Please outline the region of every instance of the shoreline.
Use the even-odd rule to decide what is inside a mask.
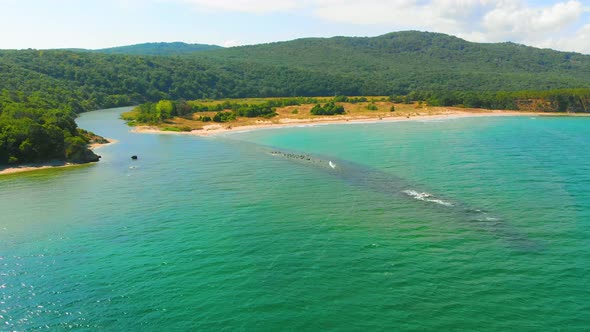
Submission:
[[[95,150],[101,148],[118,143],[119,141],[115,139],[109,139],[111,138],[107,139],[108,143],[93,143],[88,145],[88,148],[91,150]]]
[[[590,116],[590,114],[548,113],[511,111],[493,110],[481,112],[474,112],[450,110],[446,113],[426,115],[404,116],[370,117],[348,117],[335,119],[328,117],[324,117],[312,119],[284,119],[277,123],[270,122],[266,123],[238,126],[233,126],[230,124],[215,124],[209,125],[199,130],[193,130],[189,132],[164,131],[154,126],[140,126],[132,127],[130,131],[134,133],[151,134],[189,135],[203,137],[215,136],[232,133],[237,133],[256,130],[315,126],[337,124],[355,124],[386,123],[411,121],[454,119],[477,117],[518,116],[543,116],[560,117],[558,116],[573,117],[579,116],[581,117]]]
[[[4,175],[15,174],[26,172],[36,171],[40,170],[49,169],[62,168],[87,165],[91,163],[73,163],[61,161],[49,161],[51,162],[39,163],[33,163],[16,166],[14,167],[0,168],[0,176]],[[93,150],[117,143],[118,141],[114,139],[106,139],[110,142],[106,143],[93,143],[88,145],[89,150]]]

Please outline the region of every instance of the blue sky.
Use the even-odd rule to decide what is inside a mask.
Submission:
[[[529,45],[590,54],[590,0],[362,0],[101,0],[0,0],[3,17],[0,21],[0,48],[99,48],[155,41],[182,41],[192,43],[205,43],[229,46],[279,41],[305,37],[356,36],[374,36],[394,31],[409,30],[435,31],[455,35],[471,41],[484,42],[512,41]]]

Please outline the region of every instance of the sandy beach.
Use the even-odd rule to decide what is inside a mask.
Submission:
[[[49,161],[51,162],[39,163],[25,164],[13,167],[5,168],[4,169],[0,168],[0,175],[4,175],[11,174],[34,171],[53,168],[61,168],[85,165],[85,164],[72,163],[60,161]],[[106,146],[117,143],[119,141],[112,139],[107,139],[110,143],[99,144],[101,143],[94,143],[89,145],[90,150],[95,150],[100,148]]]
[[[88,146],[91,150],[95,150],[111,145],[118,143],[118,140],[108,138],[108,143],[93,143]]]
[[[141,133],[183,135],[191,135],[204,137],[230,133],[264,129],[287,128],[292,127],[325,125],[334,124],[351,124],[370,123],[431,120],[452,119],[472,117],[511,116],[589,116],[585,114],[542,113],[494,110],[474,112],[451,110],[447,112],[428,115],[394,115],[377,117],[357,116],[321,117],[310,119],[294,119],[284,118],[276,122],[268,121],[262,121],[258,124],[237,126],[230,123],[217,123],[204,126],[203,129],[184,132],[164,131],[154,126],[137,126],[132,128],[130,132]]]

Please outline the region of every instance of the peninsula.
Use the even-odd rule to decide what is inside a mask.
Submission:
[[[520,116],[524,115],[547,116],[561,116],[568,115],[583,116],[587,113],[562,113],[549,110],[543,111],[536,109],[496,110],[459,106],[431,106],[425,101],[410,102],[394,97],[356,97],[339,96],[335,97],[297,98],[258,98],[215,100],[199,100],[179,102],[164,100],[157,103],[144,103],[121,116],[133,127],[132,131],[139,133],[166,133],[208,136],[230,132],[267,128],[367,122],[384,122],[429,119],[486,116]]]
[[[105,139],[101,137],[100,139],[96,139],[90,142],[80,155],[79,159],[67,161],[56,159],[43,162],[31,163],[27,163],[14,166],[0,166],[0,176],[3,175],[27,172],[47,169],[80,166],[96,162],[98,162],[101,156],[95,153],[95,150],[113,144],[117,143],[117,140],[111,139]]]

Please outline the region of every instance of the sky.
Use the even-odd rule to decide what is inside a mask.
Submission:
[[[308,37],[354,36],[375,36],[395,31],[414,30],[448,33],[473,42],[512,42],[539,47],[590,54],[590,0],[331,0],[0,0],[0,10],[3,14],[0,20],[0,49],[88,48],[93,49],[149,42],[169,42],[176,41],[233,46],[273,42]]]

